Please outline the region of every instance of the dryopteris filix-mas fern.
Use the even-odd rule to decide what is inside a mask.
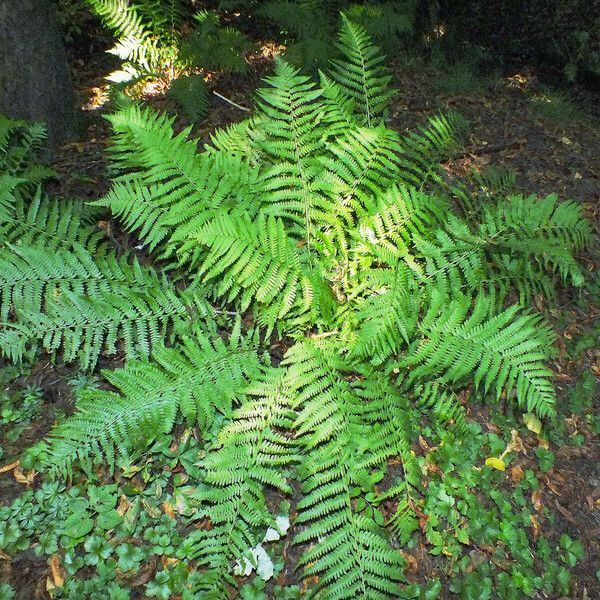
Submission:
[[[112,251],[89,210],[44,198],[5,166],[3,193],[1,272],[2,352],[16,360],[39,342],[48,352],[63,348],[65,358],[92,368],[102,353],[123,349],[130,359],[122,369],[103,372],[111,391],[84,391],[75,414],[50,433],[46,467],[57,474],[73,474],[77,461],[92,470],[98,461],[113,467],[182,420],[198,427],[205,446],[199,464],[203,474],[193,501],[200,526],[190,537],[196,561],[198,597],[225,598],[236,583],[232,570],[273,524],[266,491],[290,492],[293,478],[301,482],[294,539],[303,549],[302,564],[319,598],[401,598],[404,560],[389,535],[406,544],[416,529],[421,483],[411,444],[419,431],[418,410],[438,427],[455,428],[457,436],[467,434],[466,413],[456,394],[472,386],[494,401],[502,396],[545,418],[553,414],[555,401],[550,372],[544,364],[552,344],[552,333],[540,316],[508,300],[552,291],[557,283],[580,285],[583,276],[574,256],[590,242],[590,227],[576,204],[549,198],[487,196],[469,221],[457,215],[456,186],[442,173],[439,163],[458,143],[463,122],[456,116],[435,116],[419,131],[403,135],[387,129],[383,120],[391,93],[382,60],[363,29],[344,19],[338,59],[318,85],[281,61],[258,95],[257,111],[249,120],[213,135],[212,143],[200,151],[189,130],[174,135],[170,118],[133,106],[110,117],[114,130],[112,191],[100,202],[155,258],[166,260],[166,275],[144,265],[146,261]],[[377,485],[390,460],[401,465],[402,478],[382,491]],[[270,334],[261,342],[236,320],[231,334],[222,328],[230,313],[244,313],[243,326]],[[285,356],[264,356],[274,335],[286,349]],[[388,521],[379,508],[385,500],[395,505]],[[215,304],[220,329],[212,323],[207,297]]]

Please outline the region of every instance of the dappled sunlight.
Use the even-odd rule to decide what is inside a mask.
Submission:
[[[89,93],[87,100],[83,103],[81,107],[83,111],[94,111],[102,108],[109,101],[109,83],[103,84],[105,85],[90,88],[88,93]]]

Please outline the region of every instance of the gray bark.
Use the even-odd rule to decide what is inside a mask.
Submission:
[[[12,118],[46,122],[48,127],[49,145],[56,146],[73,137],[77,130],[78,118],[65,49],[62,41],[54,4],[49,0],[0,0],[0,112]]]

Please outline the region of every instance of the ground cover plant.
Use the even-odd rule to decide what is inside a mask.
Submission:
[[[556,413],[556,397],[545,361],[552,355],[553,330],[530,306],[535,295],[552,300],[562,285],[582,286],[585,277],[575,257],[591,242],[591,229],[578,204],[550,197],[528,197],[454,179],[439,163],[459,147],[466,124],[456,113],[436,116],[403,137],[384,125],[392,91],[385,61],[362,27],[344,18],[338,42],[341,55],[314,81],[281,60],[258,94],[252,117],[214,135],[203,149],[187,130],[175,134],[172,117],[132,104],[111,116],[113,186],[104,199],[87,206],[47,198],[38,184],[50,175],[31,159],[42,130],[20,123],[3,121],[1,194],[0,349],[15,364],[29,363],[40,350],[91,373],[104,358],[122,351],[128,360],[122,368],[102,371],[102,381],[78,384],[76,413],[61,422],[23,458],[24,466],[47,472],[48,481],[1,510],[1,551],[13,556],[30,546],[60,562],[49,589],[55,597],[128,598],[141,585],[147,597],[228,598],[238,588],[240,597],[267,597],[261,582],[286,569],[280,555],[293,516],[293,539],[303,583],[269,588],[271,597],[372,598],[437,598],[442,584],[411,585],[404,553],[421,531],[435,555],[454,556],[452,591],[464,598],[508,598],[569,592],[569,570],[582,556],[581,545],[567,536],[554,546],[538,537],[535,561],[524,528],[532,526],[527,497],[539,486],[534,472],[525,472],[510,501],[492,485],[521,441],[513,434],[510,445],[469,421],[464,398],[489,403],[506,431],[499,404],[512,406],[538,434]],[[97,219],[106,209],[138,241],[136,254],[121,253]],[[461,548],[473,544],[482,557],[475,566]],[[16,421],[10,398],[2,403],[5,423]],[[425,436],[436,441],[417,456],[413,444]],[[29,394],[22,420],[35,413],[35,390]],[[539,450],[542,471],[554,458]],[[156,562],[148,579],[139,575],[150,561]],[[492,569],[510,558],[511,568]]]

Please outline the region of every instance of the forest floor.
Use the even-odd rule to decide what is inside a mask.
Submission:
[[[483,89],[450,93],[432,85],[434,70],[405,69],[396,64],[394,71],[398,92],[390,116],[390,125],[401,133],[423,122],[428,115],[455,110],[467,117],[471,125],[465,149],[447,164],[448,169],[459,173],[473,168],[482,169],[491,164],[513,170],[522,193],[543,195],[557,192],[561,199],[571,198],[583,204],[596,229],[600,231],[600,114],[588,104],[581,112],[562,105],[554,110],[534,72],[515,73],[493,80]],[[568,435],[582,435],[581,444],[555,448],[556,459],[553,468],[542,474],[528,438],[518,464],[522,469],[533,468],[541,481],[541,494],[536,500],[556,513],[554,522],[541,519],[539,526],[557,540],[563,532],[583,542],[587,557],[574,569],[572,600],[600,599],[600,583],[596,574],[600,569],[600,442],[582,416],[566,415]],[[77,88],[84,111],[83,137],[59,149],[51,164],[59,175],[48,191],[57,196],[94,199],[103,195],[108,188],[104,151],[109,142],[109,128],[100,105],[104,93],[106,60],[100,49],[72,59]],[[537,306],[547,314],[558,332],[559,353],[552,365],[561,404],[569,406],[575,388],[586,372],[600,379],[600,323],[598,255],[598,246],[582,259],[590,277],[592,291],[561,295],[558,306]],[[64,366],[44,361],[21,384],[32,383],[44,389],[44,401],[48,411],[35,419],[14,444],[5,448],[14,456],[46,435],[54,413],[72,410],[71,390],[66,382],[75,373]],[[254,92],[271,66],[268,48],[246,76],[223,76],[211,82],[213,89],[242,106],[252,106]],[[49,570],[46,558],[30,555],[10,574],[8,564],[0,559],[0,572],[11,577],[19,599],[47,598],[43,583]],[[246,113],[215,97],[209,117],[194,128],[193,135],[206,142],[212,129],[244,118]],[[7,470],[0,475],[0,497],[8,502],[36,482],[17,470]],[[417,579],[426,580],[434,575],[438,564],[423,551],[415,556]],[[469,415],[491,430],[485,409],[472,405]],[[146,99],[154,108],[171,108],[160,92]],[[594,397],[596,415],[600,409],[600,399]],[[186,124],[179,118],[175,126],[182,127]]]

